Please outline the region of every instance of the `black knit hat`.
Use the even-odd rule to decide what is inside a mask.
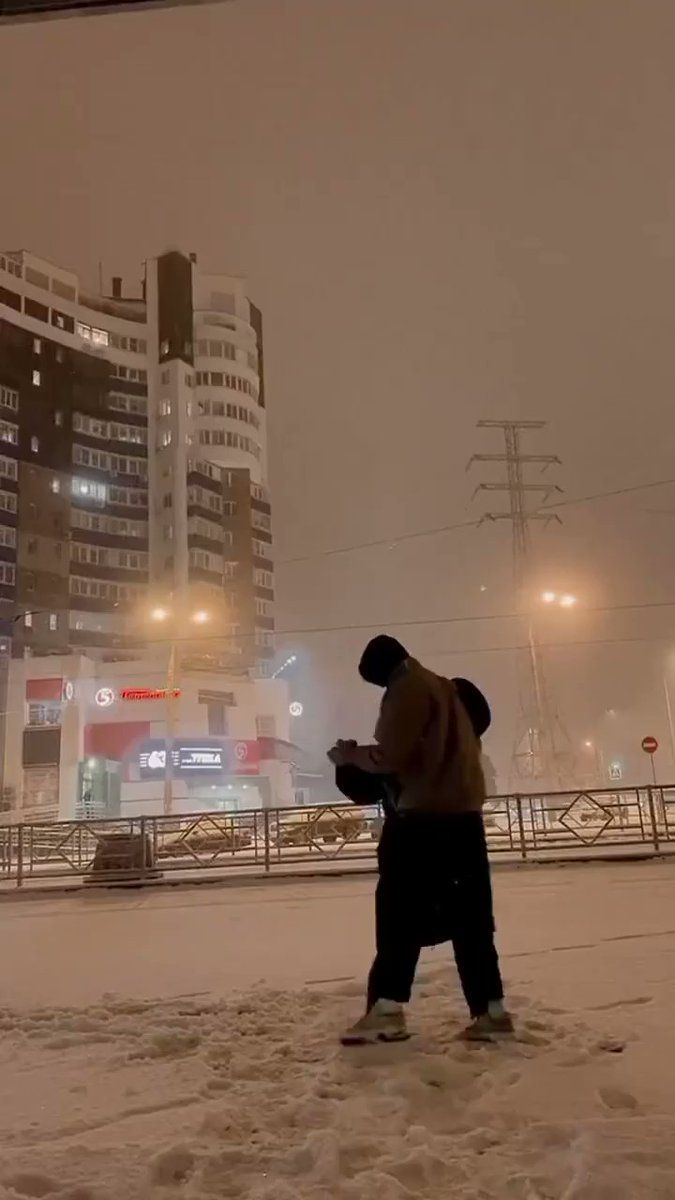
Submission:
[[[359,664],[359,673],[365,681],[381,687],[387,687],[391,676],[398,666],[409,657],[408,652],[398,640],[387,635],[378,635],[369,642],[364,651]]]

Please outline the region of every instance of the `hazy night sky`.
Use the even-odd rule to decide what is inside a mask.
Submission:
[[[675,283],[675,5],[669,0],[237,0],[228,4],[2,28],[0,245],[29,248],[97,283],[98,265],[137,287],[143,259],[173,246],[196,251],[205,268],[244,274],[264,311],[281,629],[511,610],[509,530],[486,528],[292,565],[283,559],[466,519],[475,512],[465,463],[472,451],[497,451],[498,442],[473,430],[478,417],[541,417],[551,424],[530,449],[559,453],[565,464],[557,475],[569,498],[675,476],[673,292]],[[651,515],[648,509],[675,509],[675,487],[566,510],[564,527],[541,534],[542,576],[596,604],[675,599],[674,515]],[[597,730],[603,708],[640,709],[625,737],[663,730],[659,696],[645,697],[666,646],[647,643],[550,652],[550,669],[576,737]],[[514,641],[513,622],[406,630],[411,647],[445,672],[472,674],[505,706],[509,700],[509,655],[468,652]],[[570,617],[574,637],[602,639],[670,634],[675,610]],[[299,638],[322,672],[333,671],[343,720],[350,701],[345,682],[364,633]],[[324,703],[313,697],[307,737],[327,718]],[[451,647],[468,650],[457,657],[435,657]],[[505,753],[504,721],[495,756]],[[545,636],[559,637],[562,615]]]

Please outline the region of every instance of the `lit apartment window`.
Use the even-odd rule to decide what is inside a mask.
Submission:
[[[9,422],[0,421],[0,439],[6,442],[14,445],[18,444],[18,426]]]
[[[31,436],[31,451],[36,454],[39,450],[39,439],[35,436]]]
[[[32,370],[32,381],[33,385],[37,387],[41,386],[41,374],[39,370]]]
[[[24,615],[24,625],[28,628],[32,628],[33,624],[33,616],[32,612],[26,612]]]
[[[58,619],[56,613],[49,613],[49,627],[50,631],[57,631]]]
[[[57,495],[60,491],[60,480],[56,477],[52,478],[50,486],[53,493]]]
[[[63,414],[61,410],[56,410],[54,413],[54,422],[55,426],[59,426],[59,427],[63,425]]]
[[[0,403],[5,407],[15,411],[18,410],[19,404],[19,393],[13,389],[2,386],[0,388]]]
[[[36,355],[40,355],[42,347],[41,338],[34,338],[33,345],[33,350]]]
[[[101,504],[105,504],[107,497],[107,485],[96,481],[74,478],[73,477],[71,486],[73,495],[90,498],[97,503]],[[120,489],[120,491],[125,491],[125,489]],[[126,497],[121,502],[125,502]]]

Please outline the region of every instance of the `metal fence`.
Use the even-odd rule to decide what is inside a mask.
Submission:
[[[10,825],[0,828],[0,885],[37,887],[58,881],[101,883],[199,878],[213,872],[263,877],[274,873],[311,874],[344,863],[352,868],[373,868],[382,820],[380,811],[340,804],[329,806],[120,819],[111,821],[83,821]],[[675,785],[669,786],[498,797],[488,800],[484,813],[490,855],[514,861],[562,860],[576,856],[608,857],[624,851],[657,854],[675,850]]]

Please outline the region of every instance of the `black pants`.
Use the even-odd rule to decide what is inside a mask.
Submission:
[[[368,980],[368,1008],[379,998],[408,1003],[422,946],[451,939],[462,989],[472,1017],[486,1013],[489,1001],[503,999],[503,989],[494,937],[494,924],[489,862],[482,818],[478,812],[445,816],[405,815],[387,816],[378,852],[380,874],[376,894],[376,956]]]

